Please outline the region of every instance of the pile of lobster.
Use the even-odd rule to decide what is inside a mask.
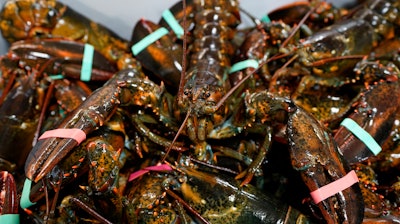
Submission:
[[[94,22],[65,5],[54,0],[8,0],[0,13],[0,29],[3,36],[11,45],[7,54],[0,57],[0,170],[0,223],[301,223],[400,223],[399,141],[400,67],[398,29],[400,25],[400,0],[368,0],[350,8],[339,8],[322,1],[299,2],[274,10],[260,20],[240,8],[238,1],[190,0],[179,2],[165,11],[158,23],[143,19],[137,22],[129,42],[103,26]],[[255,26],[238,29],[241,16],[250,17]]]

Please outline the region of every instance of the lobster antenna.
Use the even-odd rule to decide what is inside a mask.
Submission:
[[[167,194],[176,200],[176,202],[180,204],[186,209],[194,216],[198,219],[195,221],[198,221],[203,224],[212,224],[206,219],[197,211],[187,202],[184,200],[178,195],[174,193],[171,189],[167,188],[165,190]]]
[[[288,56],[290,54],[278,54],[259,64],[259,66],[251,72],[248,72],[248,73],[244,78],[239,81],[237,85],[233,87],[223,96],[221,100],[217,103],[216,108],[219,108],[226,100],[235,91],[250,77],[258,70],[263,66],[269,62],[280,58]],[[287,45],[290,39],[292,39],[294,35],[305,22],[308,17],[312,14],[321,3],[317,3],[317,5],[313,6],[307,13],[293,30],[287,39],[282,43],[281,48]],[[240,10],[243,12],[251,18],[252,18],[252,16],[244,10],[242,9]],[[257,19],[253,19],[253,20],[257,25]],[[296,57],[295,57],[288,61],[293,61]]]
[[[282,43],[281,48],[285,47],[288,43],[293,37],[295,33],[297,33],[300,28],[305,22],[321,3],[319,2],[310,9],[307,13],[294,28],[292,32],[290,34],[288,38]]]
[[[340,56],[329,58],[327,58],[312,62],[310,65],[311,66],[319,66],[325,64],[325,63],[339,60],[350,59],[361,59],[367,56],[368,55],[342,55],[344,56]]]
[[[47,90],[46,94],[42,108],[39,118],[36,130],[35,131],[34,137],[32,142],[32,146],[35,146],[39,137],[40,131],[42,127],[44,119],[45,114],[47,111],[48,106],[54,90],[55,84],[52,80]]]
[[[178,102],[182,102],[183,91],[185,82],[186,66],[187,40],[187,36],[186,15],[186,0],[182,0],[183,14],[183,48],[182,67],[180,81],[178,92],[178,99],[177,97]],[[166,153],[162,159],[163,163],[166,159],[174,144],[185,126],[189,116],[191,112],[191,108],[189,108],[189,109],[184,120],[169,147],[167,148]]]
[[[162,159],[162,164],[166,159],[166,158],[171,150],[174,144],[185,126],[188,119],[190,115],[192,110],[191,110],[192,108],[190,107],[185,117],[185,118],[177,132],[173,140],[169,146],[166,151],[166,153]]]
[[[55,85],[54,80],[51,80],[50,84],[47,90],[44,101],[42,107],[37,126],[32,143],[32,147],[33,146],[36,144],[39,137],[40,131],[41,130],[44,119],[44,117],[47,111],[48,106],[50,102],[50,99],[54,90]],[[44,73],[45,68],[49,66],[50,64],[51,63],[55,61],[57,59],[49,59],[40,69],[37,73],[43,75]]]
[[[258,27],[262,26],[262,24],[263,24],[261,20],[255,17],[246,10],[241,7],[239,7],[240,11],[252,20],[253,23]]]
[[[178,92],[178,99],[177,97],[178,102],[181,102],[184,89],[185,79],[186,70],[186,66],[187,58],[186,60],[187,42],[187,35],[186,16],[186,0],[184,0],[182,1],[183,11],[183,47],[182,45],[183,50],[182,63],[182,67],[180,81]]]

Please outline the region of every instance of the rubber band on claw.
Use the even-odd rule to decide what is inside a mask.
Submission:
[[[19,214],[2,214],[4,215],[0,215],[0,223],[3,224],[18,224],[20,223],[20,219]]]
[[[61,74],[57,74],[59,75],[50,75],[49,78],[53,80],[60,80],[65,78],[65,76]]]
[[[253,59],[249,59],[247,60],[241,61],[234,64],[229,71],[229,74],[242,70],[248,68],[252,68],[257,69],[259,65],[258,61],[257,61]]]
[[[78,145],[83,141],[86,139],[86,133],[80,129],[74,128],[70,129],[56,129],[47,131],[42,134],[39,138],[39,140],[47,138],[57,137],[60,138],[70,138],[76,140],[78,143]]]
[[[26,179],[24,183],[24,185],[20,201],[20,207],[23,209],[25,209],[31,206],[37,204],[35,203],[30,201],[29,194],[30,196],[32,181],[28,179]]]
[[[93,62],[94,51],[94,47],[93,46],[89,44],[85,44],[84,47],[83,57],[82,62],[81,72],[80,77],[81,81],[90,81],[91,77]]]
[[[138,55],[139,53],[153,43],[158,40],[165,35],[168,34],[168,30],[166,28],[162,27],[151,33],[141,40],[132,46],[131,49],[134,56]]]
[[[271,23],[271,21],[268,15],[264,15],[261,19],[262,22],[268,24],[266,23]]]
[[[170,10],[166,9],[162,14],[162,16],[164,19],[168,24],[177,36],[179,38],[181,38],[183,36],[184,32],[184,30],[180,25],[173,15]]]
[[[313,200],[316,204],[350,187],[354,184],[358,182],[359,182],[359,180],[354,170],[353,170],[348,173],[348,174],[341,178],[314,191],[310,193]]]
[[[131,181],[151,171],[170,171],[173,169],[167,164],[160,164],[162,165],[150,166],[145,168],[141,170],[139,170],[135,172],[130,175],[128,181]]]
[[[381,147],[370,134],[361,127],[360,127],[358,123],[353,120],[349,118],[345,118],[340,125],[345,127],[347,129],[361,141],[367,146],[367,147],[375,156],[380,153],[381,149]]]

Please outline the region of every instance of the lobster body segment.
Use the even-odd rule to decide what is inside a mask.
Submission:
[[[230,67],[230,58],[234,52],[232,43],[230,41],[233,36],[229,34],[239,23],[238,3],[235,1],[194,1],[195,7],[194,17],[195,27],[193,33],[195,34],[191,52],[191,57],[188,70],[184,79],[183,94],[178,102],[178,106],[182,109],[180,113],[189,114],[186,131],[190,139],[197,144],[198,152],[196,153],[200,159],[206,159],[206,149],[207,145],[205,141],[213,127],[222,124],[225,120],[226,115],[229,113],[227,105],[217,108],[216,105],[231,87],[227,75],[228,70]]]

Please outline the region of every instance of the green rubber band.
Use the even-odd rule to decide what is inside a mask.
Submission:
[[[375,140],[372,136],[361,127],[353,120],[349,118],[345,118],[340,125],[345,127],[361,141],[365,144],[374,155],[377,155],[382,150],[381,147]]]
[[[271,21],[268,15],[264,15],[261,19],[262,22],[265,23],[270,23]]]
[[[183,36],[184,32],[184,30],[180,25],[176,19],[173,15],[170,10],[166,9],[162,14],[162,16],[164,19],[168,24],[177,36],[179,38],[181,38]]]
[[[230,74],[243,69],[251,67],[257,69],[259,65],[258,61],[253,59],[249,59],[247,60],[243,60],[245,61],[238,62],[233,65],[229,71]]]
[[[30,194],[32,181],[27,178],[24,183],[23,191],[22,192],[20,203],[20,207],[24,209],[29,207],[37,203],[31,202],[29,196]]]
[[[148,35],[144,38],[131,47],[132,52],[134,56],[135,56],[141,52],[143,50],[166,34],[168,34],[168,30],[166,28],[162,27],[152,33]]]
[[[63,76],[65,75],[59,74],[57,75],[50,75],[49,78],[51,78],[53,80],[58,80],[66,78]]]
[[[0,223],[3,224],[19,224],[20,222],[19,214],[2,214],[4,215],[0,215]]]
[[[94,52],[94,48],[93,46],[89,44],[85,44],[84,48],[82,64],[80,79],[83,81],[90,81],[91,77],[92,69],[93,58]]]

